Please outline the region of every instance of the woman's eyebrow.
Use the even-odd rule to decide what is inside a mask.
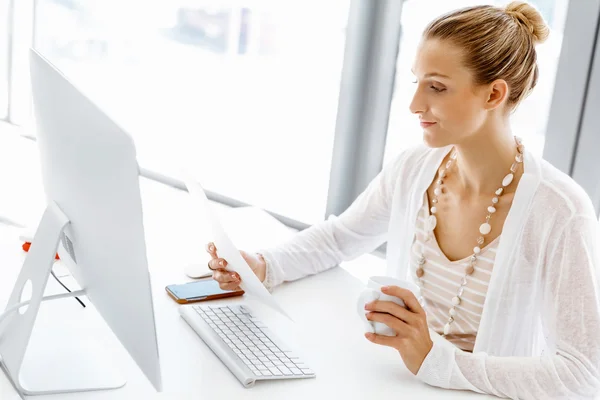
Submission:
[[[431,73],[426,73],[424,76],[424,78],[435,77],[447,78],[449,79],[450,77],[446,75],[436,72],[429,72]],[[414,72],[411,68],[411,71],[414,75]]]

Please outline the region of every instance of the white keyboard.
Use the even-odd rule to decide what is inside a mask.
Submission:
[[[315,377],[315,373],[296,355],[259,321],[246,305],[224,305],[218,306],[202,305],[180,306],[180,314],[185,320],[245,387],[252,387],[257,380],[294,379]]]

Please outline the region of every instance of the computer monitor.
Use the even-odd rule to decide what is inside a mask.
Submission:
[[[91,345],[88,337],[54,337],[51,332],[42,332],[41,339],[48,343],[34,345],[30,339],[41,302],[82,292],[42,298],[56,250],[91,302],[156,390],[161,391],[161,378],[155,321],[146,250],[138,167],[133,139],[37,51],[30,50],[31,77],[37,138],[43,183],[48,205],[36,232],[5,312],[0,318],[0,355],[3,368],[15,386],[25,394],[42,394],[109,389],[114,389],[125,385],[122,376],[113,376],[113,363],[104,357],[108,352],[100,346]],[[32,283],[31,301],[22,302],[21,295],[27,281]],[[76,344],[83,339],[85,343],[80,349]],[[28,308],[21,314],[25,304]]]

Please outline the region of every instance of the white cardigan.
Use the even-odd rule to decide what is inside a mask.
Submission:
[[[416,376],[428,384],[444,388],[476,391],[514,399],[559,399],[592,398],[600,391],[600,292],[597,270],[600,266],[600,238],[597,219],[589,197],[572,179],[526,150],[523,175],[518,185],[512,205],[503,228],[473,353],[464,352],[433,332],[434,345]],[[420,146],[403,152],[381,172],[343,214],[306,229],[279,246],[261,251],[268,264],[268,279],[275,285],[320,272],[375,249],[387,240],[387,274],[409,280],[409,255],[422,196],[434,178],[437,169],[450,148],[432,149]]]

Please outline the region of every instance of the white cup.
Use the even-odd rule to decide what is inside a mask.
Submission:
[[[379,322],[374,322],[367,319],[366,314],[370,312],[364,309],[365,305],[375,300],[388,301],[392,301],[405,308],[404,301],[397,297],[388,295],[381,292],[381,287],[386,286],[397,286],[411,291],[416,297],[418,301],[422,304],[420,289],[416,284],[408,281],[385,276],[373,276],[368,279],[367,287],[361,293],[358,299],[357,305],[358,309],[358,314],[365,323],[366,332],[374,333],[386,336],[396,336],[395,332],[389,327],[383,323]]]

